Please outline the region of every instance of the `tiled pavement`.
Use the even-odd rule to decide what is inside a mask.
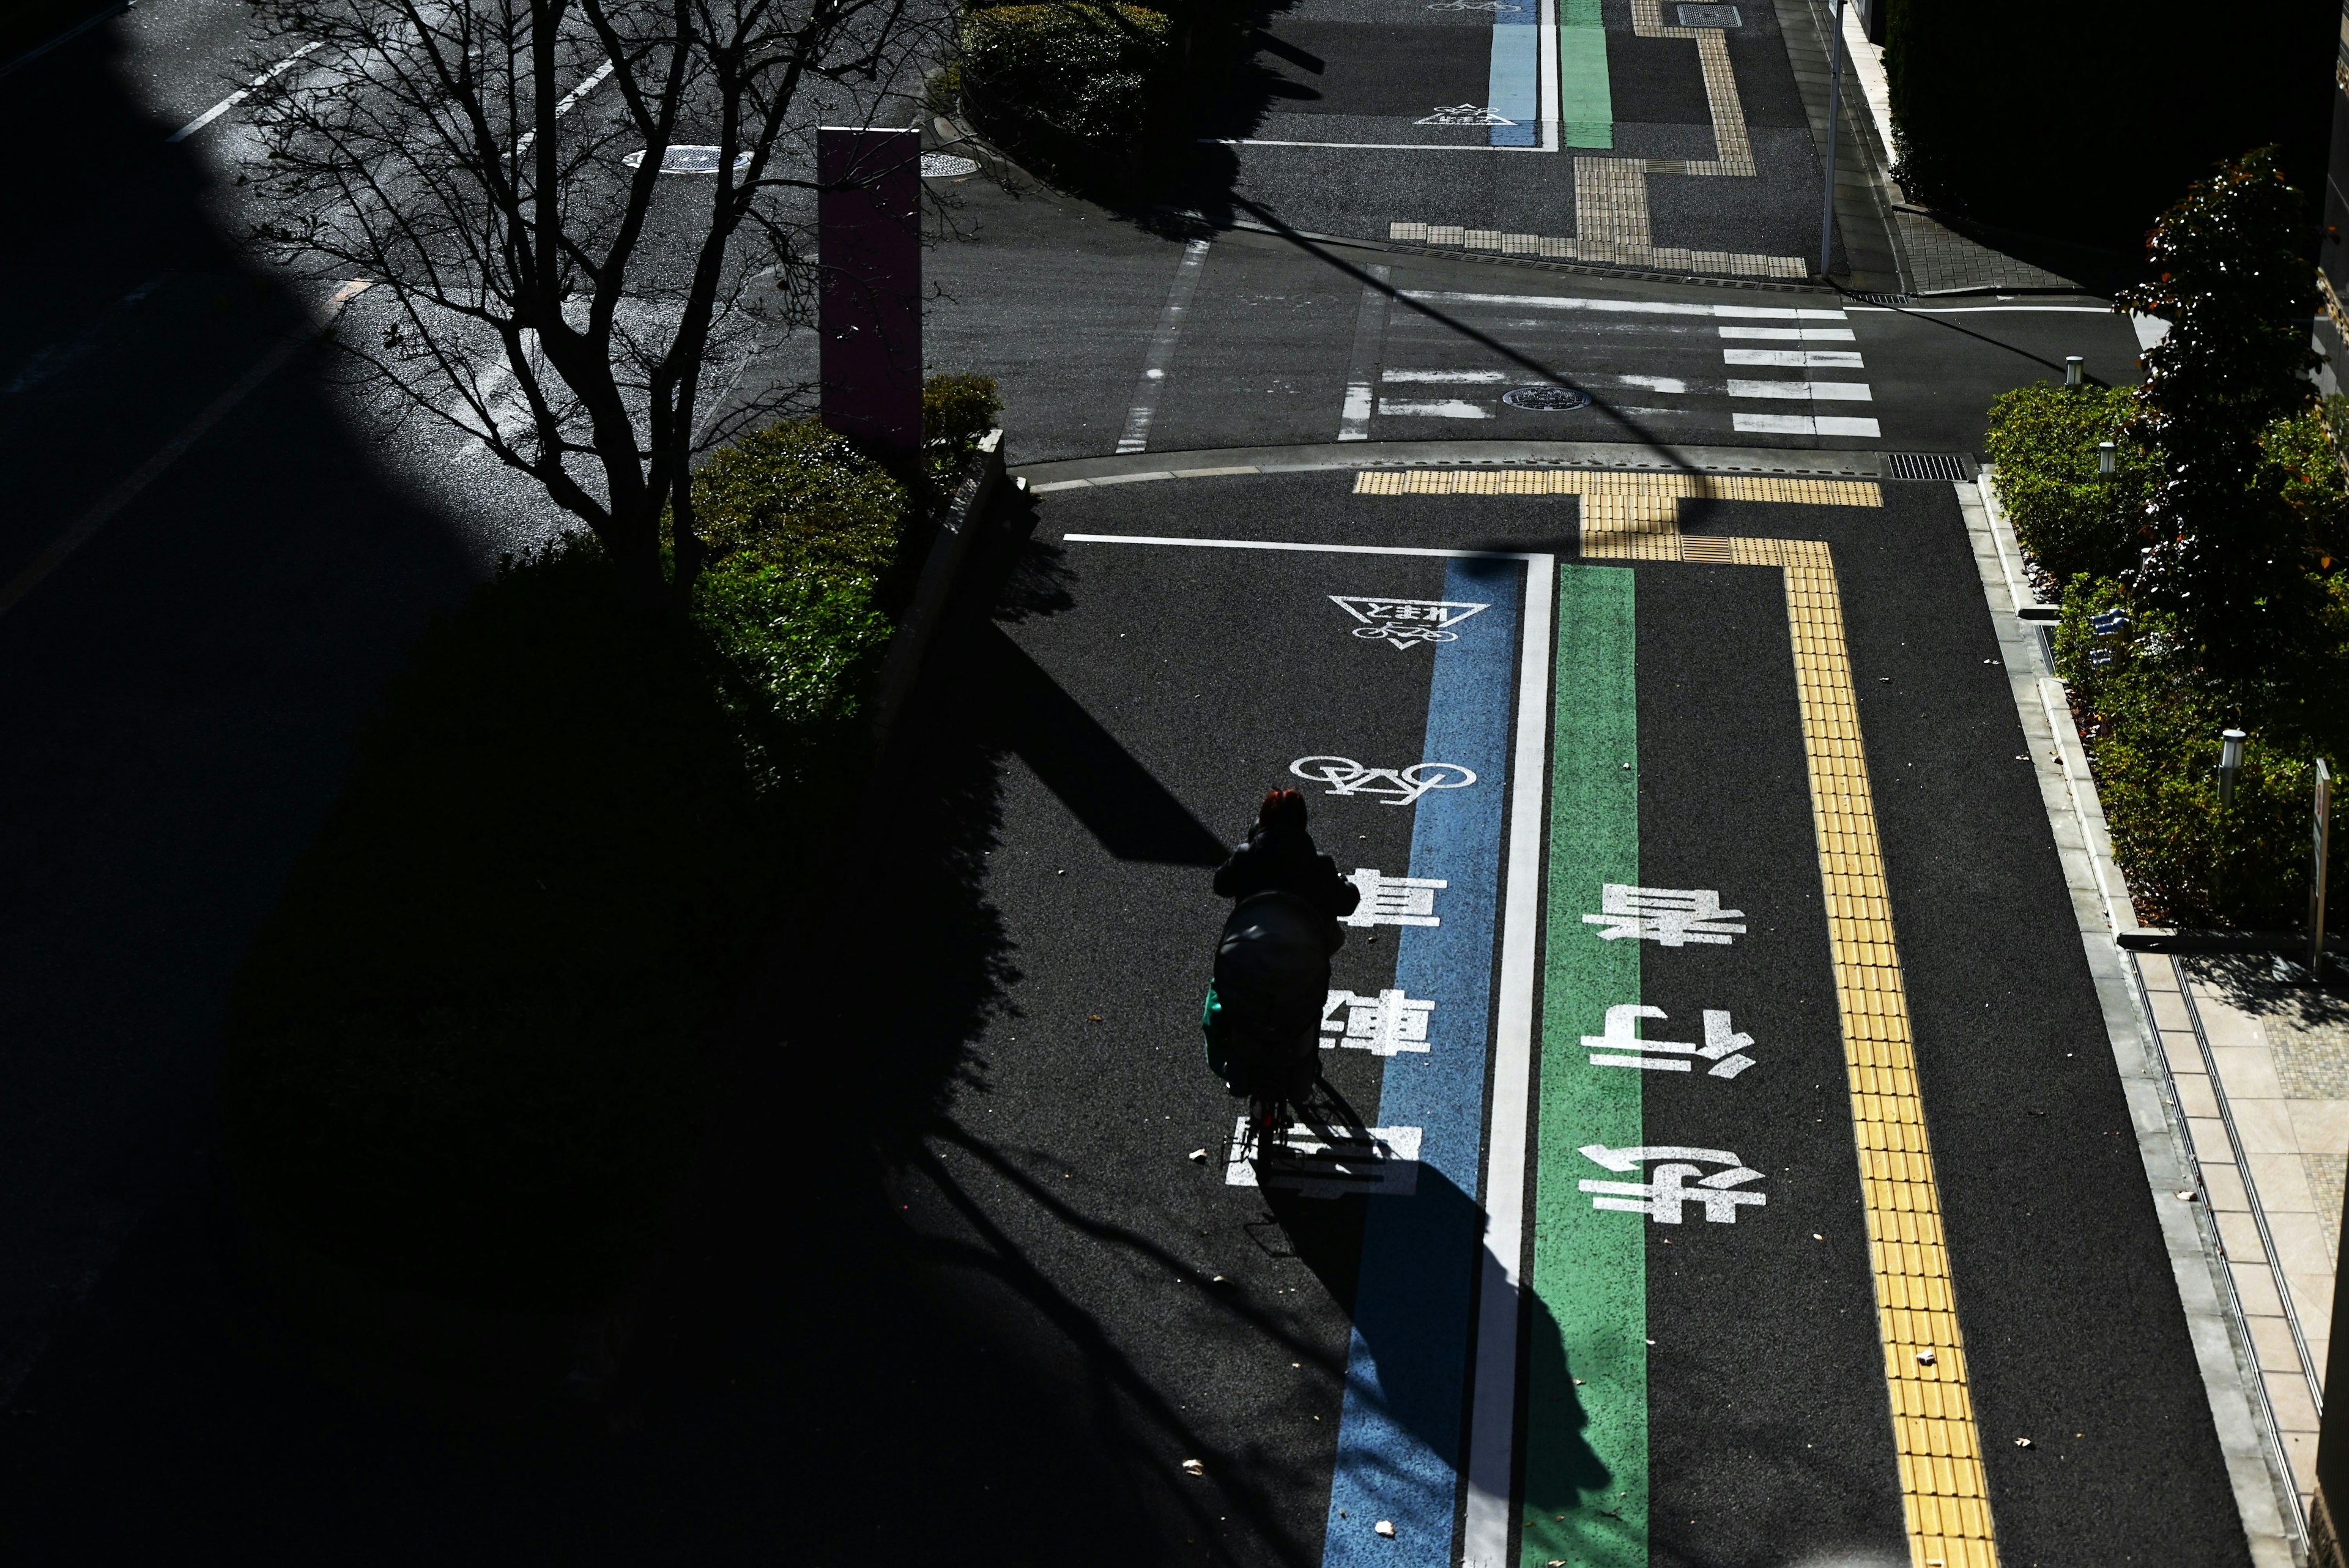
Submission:
[[[2202,1193],[2218,1228],[2276,1424],[2305,1508],[2310,1502],[2341,1231],[2344,1166],[2349,1166],[2349,1000],[2306,985],[2268,957],[2169,957],[2144,952],[2138,961],[2199,1166]]]

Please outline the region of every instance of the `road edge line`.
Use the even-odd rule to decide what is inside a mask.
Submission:
[[[2043,802],[2123,1089],[2199,1371],[2254,1568],[2293,1568],[2295,1555],[2282,1501],[2290,1476],[2278,1469],[2280,1452],[2269,1439],[2273,1419],[2263,1420],[2264,1387],[2255,1403],[2244,1370],[2250,1344],[2225,1267],[2198,1216],[2167,1195],[2188,1187],[2192,1164],[2183,1129],[2168,1114],[2177,1098],[2130,954],[2119,947],[2085,806],[2096,802],[2093,778],[2066,765],[2059,777],[2041,769],[2042,750],[2062,751],[2037,677],[2038,660],[2010,599],[2002,522],[1984,481],[1953,483]]]

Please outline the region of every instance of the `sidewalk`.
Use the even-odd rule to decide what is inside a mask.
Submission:
[[[2349,996],[2338,979],[2321,991],[2267,956],[2168,956],[2144,952],[2137,960],[2191,1137],[2202,1193],[2211,1208],[2303,1512],[2313,1506],[2314,1466],[2349,1152]]]

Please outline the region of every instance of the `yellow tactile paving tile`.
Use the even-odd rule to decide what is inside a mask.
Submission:
[[[1845,1034],[1848,1084],[1913,1568],[1996,1568],[1997,1559],[1979,1438],[1966,1389],[1966,1359],[1942,1239],[1932,1160],[1925,1132],[1899,961],[1868,788],[1831,553],[1820,541],[1782,541],[1777,555],[1783,565],[1823,880],[1828,901],[1830,950]]]

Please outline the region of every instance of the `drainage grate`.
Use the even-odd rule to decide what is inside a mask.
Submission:
[[[1679,24],[1683,28],[1731,28],[1742,26],[1742,17],[1736,5],[1717,4],[1683,4],[1677,6]]]
[[[1684,562],[1704,564],[1734,564],[1734,549],[1730,538],[1682,535],[1682,558]]]
[[[1504,394],[1502,400],[1510,407],[1537,411],[1566,411],[1587,407],[1592,400],[1588,394],[1570,388],[1557,386],[1530,386],[1513,389]]]
[[[1971,459],[1965,453],[1887,453],[1889,477],[1898,480],[1919,480],[1968,482],[1974,478]]]
[[[1903,293],[1886,293],[1853,292],[1847,294],[1847,297],[1872,304],[1887,306],[1903,306],[1912,303],[1914,296]]]

